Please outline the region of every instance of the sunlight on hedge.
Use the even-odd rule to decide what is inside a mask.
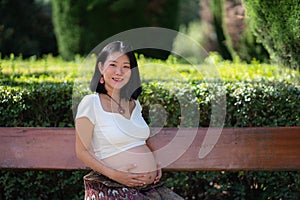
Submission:
[[[138,61],[140,69],[140,74],[143,81],[159,80],[164,81],[188,81],[219,78],[225,81],[232,81],[259,80],[263,79],[272,80],[285,81],[296,84],[299,84],[300,80],[300,75],[299,71],[290,69],[283,66],[272,64],[264,64],[254,60],[249,64],[239,61],[232,62],[221,59],[219,55],[215,53],[211,53],[201,65],[197,66],[190,63],[183,62],[172,55],[166,61],[155,59],[150,59],[140,55]],[[40,59],[33,57],[25,59],[11,55],[10,58],[0,59],[1,80],[12,80],[15,82],[57,82],[65,81],[72,82],[82,74],[82,67],[89,67],[91,72],[94,70],[94,63],[92,63],[87,66],[85,58],[77,56],[74,61],[67,62],[59,57],[54,57],[50,55],[44,57]],[[85,77],[88,79],[91,77]]]

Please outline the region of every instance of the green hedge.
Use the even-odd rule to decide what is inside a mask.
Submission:
[[[82,177],[88,172],[82,171],[48,171],[20,170],[16,171],[8,170],[0,170],[0,199],[11,200],[11,199],[22,200],[24,199],[29,200],[55,200],[53,199],[62,200],[82,200],[84,196],[84,191]]]
[[[141,103],[143,107],[144,116],[147,122],[150,123],[149,114],[149,109],[152,104],[161,104],[168,114],[168,118],[164,126],[171,127],[177,127],[180,123],[179,118],[181,114],[179,98],[184,99],[188,95],[199,103],[200,113],[199,127],[208,127],[211,119],[211,107],[218,104],[211,102],[217,102],[222,100],[226,100],[226,110],[225,127],[242,127],[265,126],[300,126],[300,120],[299,114],[300,106],[300,92],[299,88],[289,83],[266,81],[262,80],[258,82],[232,82],[220,83],[214,82],[192,82],[189,84],[178,84],[163,82],[151,82],[143,84],[144,91],[140,98]],[[13,86],[0,86],[0,101],[1,105],[0,110],[0,126],[15,126],[70,127],[74,126],[72,112],[72,99],[73,83],[69,82],[64,82],[60,83],[23,83]],[[225,109],[221,107],[217,109]]]
[[[73,117],[70,109],[72,104],[72,83],[36,83],[34,84],[28,84],[16,86],[1,86],[0,93],[1,99],[0,116],[0,126],[20,126],[27,127],[31,126],[52,127],[60,127],[73,126]]]
[[[151,82],[143,84],[144,91],[140,99],[145,117],[148,122],[153,124],[158,123],[149,117],[150,105],[159,104],[168,112],[168,119],[163,126],[178,126],[180,114],[180,98],[189,95],[196,99],[200,106],[199,126],[208,127],[211,120],[211,105],[222,97],[223,92],[226,97],[226,110],[225,127],[277,126],[300,126],[299,112],[300,108],[300,90],[296,86],[283,82],[262,81],[258,82],[227,82],[223,84],[215,82],[192,82],[188,84],[175,84],[163,82]],[[215,172],[198,171],[194,172],[165,172],[163,179],[169,187],[189,199],[300,199],[300,172],[256,172],[252,171],[226,172]],[[0,100],[0,120],[1,126],[59,126],[70,127],[74,126],[71,107],[73,83],[49,83],[45,84],[29,83],[17,83],[13,86],[9,85],[0,86],[1,95]],[[0,191],[3,199],[83,199],[83,186],[82,177],[85,171],[38,171],[24,170],[18,171],[0,170]]]

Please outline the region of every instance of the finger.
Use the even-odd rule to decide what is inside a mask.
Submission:
[[[162,174],[162,170],[163,169],[159,168],[157,170],[157,177],[161,178]]]
[[[135,179],[132,179],[132,182],[135,184],[142,185],[140,184],[145,184],[147,183],[143,180],[137,179],[133,178]]]
[[[143,180],[146,175],[144,174],[139,174],[141,173],[135,174],[137,173],[132,173],[131,176],[133,179],[141,181],[139,180]]]
[[[137,186],[143,186],[147,184],[143,181],[138,180],[134,179],[132,179],[128,185],[132,187]]]
[[[157,176],[154,180],[154,184],[155,183],[159,182],[160,178],[158,177]]]
[[[157,180],[161,179],[161,176],[159,175],[154,179]]]
[[[154,181],[154,183],[155,185],[158,181],[159,183],[160,178],[161,180],[162,174],[162,170],[160,169],[157,170],[157,175]]]
[[[156,176],[160,179],[162,176],[162,170],[159,170],[158,172],[158,176]]]

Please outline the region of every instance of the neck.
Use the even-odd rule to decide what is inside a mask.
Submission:
[[[115,89],[113,90],[107,90],[107,94],[113,98],[117,100],[121,99],[120,98],[120,90]]]
[[[123,115],[125,112],[125,111],[121,104],[121,100],[119,97],[119,101],[118,101],[108,93],[105,94],[112,100],[112,101],[118,105],[118,112]]]

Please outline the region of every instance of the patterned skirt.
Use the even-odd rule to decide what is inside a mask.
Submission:
[[[105,176],[93,171],[88,174],[84,176],[85,196],[85,200],[183,200],[183,198],[178,195],[168,188],[161,182],[140,187],[128,187],[118,183],[110,179]]]

